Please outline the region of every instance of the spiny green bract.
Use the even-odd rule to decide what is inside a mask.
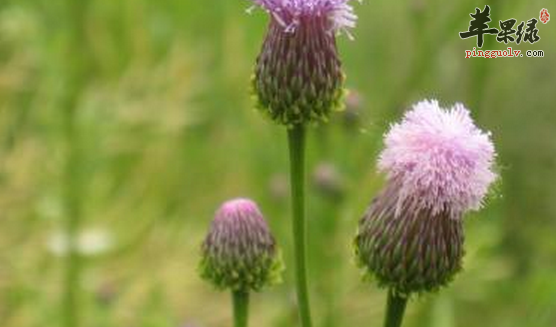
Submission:
[[[384,192],[375,199],[360,222],[358,231],[354,241],[355,256],[358,264],[365,272],[365,278],[371,278],[377,281],[380,286],[389,288],[398,294],[407,295],[414,293],[431,292],[449,284],[453,278],[461,269],[462,259],[464,254],[463,243],[463,228],[461,219],[452,219],[446,214],[433,215],[426,211],[414,211],[410,209],[412,205],[397,207],[398,196],[395,190],[396,186],[389,185]]]
[[[199,268],[201,277],[210,282],[217,288],[223,290],[227,289],[237,291],[245,291],[247,290],[258,291],[264,288],[281,282],[281,275],[284,267],[280,252],[279,251],[273,255],[264,255],[257,258],[245,258],[241,261],[229,260],[222,260],[220,258],[208,255],[203,255]]]
[[[213,283],[217,288],[238,291],[257,291],[266,286],[278,282],[282,268],[281,257],[274,238],[260,210],[255,202],[249,199],[239,198],[224,202],[215,215],[208,233],[202,245],[201,252],[200,273],[201,277]]]
[[[325,18],[319,17],[306,22],[293,32],[285,32],[279,22],[271,21],[268,32],[256,64],[252,82],[252,88],[257,100],[257,106],[259,110],[276,122],[290,127],[297,124],[315,123],[328,121],[331,111],[343,109],[344,82],[345,77],[342,71],[333,33],[326,29],[327,23]]]

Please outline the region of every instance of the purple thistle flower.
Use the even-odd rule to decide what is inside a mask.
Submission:
[[[223,289],[227,288],[236,291],[258,290],[279,280],[279,274],[281,270],[281,263],[274,239],[265,220],[256,203],[248,199],[239,199],[228,200],[219,208],[211,225],[209,232],[202,245],[201,276],[211,282],[219,288]]]
[[[269,28],[260,54],[257,59],[253,81],[253,88],[258,100],[258,107],[275,121],[288,126],[320,121],[327,121],[330,111],[342,107],[343,84],[344,78],[336,45],[335,34],[344,31],[350,38],[349,29],[355,26],[356,17],[348,0],[253,0],[255,4],[270,13]]]
[[[378,280],[380,285],[390,287],[397,293],[407,295],[414,292],[432,291],[448,284],[460,269],[464,251],[463,245],[464,241],[462,216],[466,211],[479,209],[490,185],[496,178],[493,168],[495,153],[489,134],[481,131],[474,124],[467,109],[459,103],[449,110],[441,109],[436,101],[424,101],[416,104],[411,111],[406,113],[401,123],[393,125],[385,138],[386,147],[380,155],[379,169],[387,173],[387,183],[384,189],[373,201],[360,222],[355,242],[356,254],[359,264]]]

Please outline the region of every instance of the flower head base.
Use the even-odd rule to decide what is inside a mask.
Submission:
[[[271,16],[268,31],[256,64],[253,80],[253,88],[258,100],[258,107],[275,121],[288,126],[312,122],[327,121],[331,111],[342,107],[343,84],[344,78],[336,45],[335,32],[346,31],[355,25],[355,15],[347,0],[254,0],[256,4],[268,11]]]
[[[467,109],[459,103],[448,110],[440,108],[436,100],[418,102],[412,110],[406,113],[401,123],[393,125],[385,138],[386,147],[381,154],[378,165],[380,170],[386,172],[389,180],[396,179],[401,182],[398,208],[408,202],[419,210],[430,210],[432,215],[447,214],[453,218],[457,218],[467,211],[479,209],[491,183],[496,179],[496,174],[492,171],[495,151],[489,134],[479,130],[474,124]]]
[[[224,203],[217,212],[211,226],[209,232],[202,245],[202,258],[200,266],[200,272],[202,277],[221,289],[230,289],[236,291],[257,291],[264,287],[279,281],[282,268],[281,260],[273,238],[266,222],[257,206],[253,201],[246,199],[235,199]]]
[[[430,210],[416,211],[409,207],[408,202],[401,210],[402,214],[396,214],[400,194],[399,190],[401,186],[399,182],[388,183],[386,188],[380,195],[376,197],[360,222],[358,232],[354,242],[357,262],[359,266],[367,270],[368,276],[375,277],[380,286],[392,288],[396,293],[406,295],[437,290],[451,281],[456,273],[460,271],[464,252],[463,245],[464,241],[462,221],[458,219],[450,219],[446,213],[432,214]]]
[[[401,123],[393,125],[386,137],[386,148],[380,156],[379,168],[387,173],[387,183],[385,188],[373,201],[361,221],[355,241],[356,256],[359,264],[378,280],[380,285],[389,287],[398,293],[408,295],[415,292],[433,291],[448,284],[461,267],[461,262],[464,254],[462,216],[466,211],[478,209],[496,175],[492,170],[495,153],[489,135],[477,129],[470,118],[468,110],[458,103],[450,110],[442,110],[436,101],[424,101],[417,104],[404,117]]]

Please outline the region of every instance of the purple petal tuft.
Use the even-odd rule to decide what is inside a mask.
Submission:
[[[351,37],[348,30],[354,27],[358,16],[354,15],[353,7],[349,4],[350,0],[251,0],[257,5],[265,10],[283,27],[286,32],[294,32],[304,21],[322,17],[328,17],[330,24],[330,30],[333,32],[344,32]]]
[[[490,185],[497,177],[493,170],[495,151],[489,132],[483,132],[475,126],[468,109],[458,103],[449,109],[442,109],[436,100],[418,102],[404,117],[401,123],[393,124],[385,137],[385,148],[380,156],[378,165],[380,170],[387,173],[389,179],[401,180],[402,184],[398,207],[410,203],[417,209],[430,209],[434,215],[447,211],[452,218],[460,217],[466,211],[479,209]]]

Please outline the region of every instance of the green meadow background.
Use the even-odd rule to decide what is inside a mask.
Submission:
[[[293,283],[287,148],[284,128],[272,124],[255,111],[249,91],[250,75],[266,29],[267,17],[261,9],[246,15],[250,2],[241,0],[0,0],[0,327],[61,326],[64,321],[79,327],[231,327],[230,294],[218,292],[197,277],[198,249],[218,205],[226,199],[241,196],[254,198],[260,205],[282,249],[287,265],[283,283],[251,298],[251,326],[297,327]],[[549,1],[491,1],[493,25],[510,18],[527,21],[546,7],[554,17],[545,25],[539,22],[539,43],[512,45],[516,50],[539,49],[545,51],[545,58],[464,59],[465,51],[476,47],[476,38],[461,40],[457,32],[466,31],[475,8],[486,4],[476,1],[405,0],[352,2],[359,17],[354,41],[339,36],[339,45],[350,91],[347,111],[334,115],[328,125],[310,129],[307,166],[310,281],[315,326],[331,327],[381,326],[386,293],[371,283],[363,284],[352,258],[351,243],[359,218],[384,181],[375,166],[385,130],[416,100],[435,97],[448,106],[457,101],[467,104],[480,127],[491,131],[498,153],[498,167],[501,177],[482,211],[467,216],[465,268],[450,287],[436,294],[422,296],[409,303],[405,326],[453,327],[457,326],[556,327],[556,3]],[[487,36],[483,49],[505,49],[493,36]],[[69,246],[72,235],[77,247]]]

